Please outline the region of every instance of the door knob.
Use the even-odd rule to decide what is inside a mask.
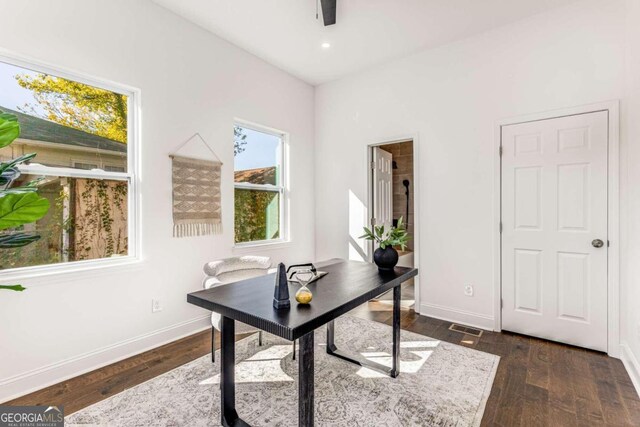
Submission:
[[[594,239],[591,243],[593,247],[598,248],[600,248],[604,246],[604,242],[600,239]]]

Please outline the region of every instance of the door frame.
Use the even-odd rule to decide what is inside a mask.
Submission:
[[[380,139],[375,142],[366,145],[366,157],[367,161],[366,165],[367,177],[367,221],[369,222],[373,214],[373,170],[371,166],[373,159],[373,148],[383,145],[412,141],[413,147],[413,196],[414,218],[414,267],[420,268],[420,199],[419,160],[419,135],[417,133],[393,137]],[[414,310],[419,315],[420,307],[420,279],[419,275],[414,278],[414,295],[415,297]],[[367,242],[367,257],[369,262],[373,262],[373,242]],[[372,226],[368,222],[367,226]]]
[[[612,100],[603,102],[525,115],[497,120],[494,127],[494,146],[496,154],[494,158],[494,219],[493,230],[494,240],[493,244],[494,260],[494,329],[499,332],[502,328],[502,244],[500,228],[502,205],[502,165],[500,153],[500,148],[502,144],[502,127],[504,126],[604,111],[608,112],[608,181],[607,188],[608,192],[607,225],[609,245],[607,255],[607,293],[608,297],[607,314],[608,335],[607,340],[607,352],[610,357],[620,358],[620,325],[619,278],[620,274],[619,251],[620,246],[619,235],[620,218],[619,209],[619,100]]]

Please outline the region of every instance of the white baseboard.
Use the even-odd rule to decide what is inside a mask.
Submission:
[[[452,308],[429,303],[424,303],[420,305],[420,314],[426,316],[470,326],[490,331],[494,330],[494,317]]]
[[[629,347],[626,343],[622,343],[620,346],[621,359],[631,379],[637,393],[640,397],[640,364],[638,360]]]
[[[107,346],[30,371],[0,380],[0,402],[5,402],[105,366],[209,328],[210,328],[210,314],[173,325]]]

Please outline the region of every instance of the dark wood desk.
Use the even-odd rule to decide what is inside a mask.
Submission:
[[[223,426],[248,426],[239,417],[235,408],[235,319],[288,340],[300,339],[298,359],[299,367],[299,426],[313,426],[314,418],[314,329],[327,324],[327,352],[352,362],[383,371],[395,378],[399,372],[400,318],[400,284],[419,274],[417,269],[398,267],[392,272],[379,272],[375,265],[362,262],[335,260],[316,264],[329,274],[308,286],[313,294],[311,305],[298,305],[293,297],[299,286],[290,283],[291,308],[287,310],[275,310],[272,305],[274,289],[274,274],[249,279],[226,286],[218,287],[187,294],[187,302],[221,314],[221,419]],[[345,313],[393,288],[393,344],[392,367],[388,368],[360,357],[347,355],[335,347],[333,320]]]

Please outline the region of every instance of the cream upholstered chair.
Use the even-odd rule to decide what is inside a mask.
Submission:
[[[208,289],[213,287],[231,285],[236,282],[250,278],[268,274],[276,270],[271,268],[271,260],[269,257],[255,256],[240,256],[213,261],[205,264],[204,269],[206,276],[203,282],[204,289]],[[212,356],[212,362],[215,362],[215,349],[214,342],[216,330],[220,331],[221,317],[220,313],[212,312],[211,318],[212,328],[212,340],[211,344]],[[259,345],[262,345],[262,331],[251,326],[240,322],[236,322],[236,333],[240,334],[244,333],[259,332]]]

